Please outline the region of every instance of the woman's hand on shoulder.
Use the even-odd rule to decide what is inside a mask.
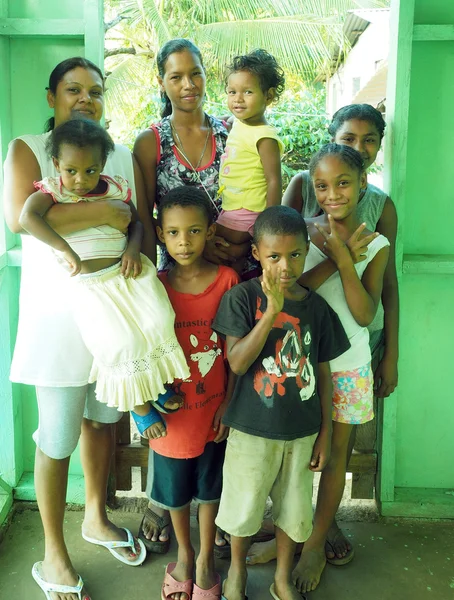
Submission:
[[[41,180],[42,177],[40,168],[36,158],[32,150],[26,143],[18,139],[13,141],[10,145],[5,162],[4,169],[4,213],[6,222],[10,230],[14,233],[21,233],[22,229],[19,223],[19,218],[26,200],[32,194],[36,191],[32,182]]]

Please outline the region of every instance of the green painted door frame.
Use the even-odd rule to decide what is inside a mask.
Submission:
[[[0,0],[0,113],[0,163],[4,162],[9,141],[18,135],[26,133],[41,133],[45,120],[51,115],[44,96],[49,74],[58,62],[72,56],[83,55],[102,67],[104,58],[103,2],[99,0],[85,0],[79,3],[68,0],[42,0],[38,3],[27,0]],[[1,427],[0,462],[0,524],[11,507],[13,498],[34,499],[33,472],[34,449],[31,434],[36,427],[36,405],[33,388],[11,383],[8,378],[18,319],[18,304],[20,268],[20,237],[12,234],[4,223],[2,206],[0,202],[0,421]],[[79,465],[76,457],[68,493],[68,501],[83,501],[83,488]],[[3,169],[0,175],[0,190],[3,186]]]
[[[451,341],[454,335],[452,308],[454,300],[454,237],[450,231],[454,218],[454,206],[452,194],[452,135],[454,131],[454,119],[452,110],[454,58],[454,4],[441,0],[391,0],[391,27],[386,116],[387,120],[385,186],[396,204],[399,220],[397,264],[400,281],[401,313],[399,370],[399,385],[396,392],[383,403],[383,420],[378,488],[381,511],[383,515],[446,518],[454,518],[454,437],[452,430],[454,407],[449,381],[451,371]]]

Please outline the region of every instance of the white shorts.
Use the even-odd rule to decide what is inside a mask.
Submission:
[[[33,438],[38,448],[47,456],[54,459],[61,459],[66,458],[72,454],[76,448],[81,432],[81,427],[83,418],[106,424],[118,422],[124,414],[97,401],[95,395],[95,385],[91,384],[83,387],[46,387],[36,386],[36,392],[39,415],[39,422],[38,429],[33,433]]]
[[[302,543],[308,539],[312,531],[312,494],[313,472],[308,470],[317,434],[291,441],[273,440],[247,434],[231,428],[228,440],[223,472],[223,487],[220,505],[216,523],[219,527],[235,537],[249,537],[255,534],[260,528],[268,495],[273,500],[273,523],[287,534],[294,542]]]

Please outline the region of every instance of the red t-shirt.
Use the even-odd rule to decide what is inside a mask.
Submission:
[[[227,379],[223,340],[211,327],[224,293],[241,281],[235,271],[229,267],[219,266],[216,278],[202,293],[194,295],[176,291],[169,284],[166,271],[158,274],[165,287],[176,314],[175,325],[176,336],[185,354],[191,374],[187,381],[175,380],[172,388],[184,398],[184,406],[174,414],[164,415],[167,429],[167,437],[150,440],[150,447],[157,453],[167,457],[183,459],[198,457],[203,453],[206,443],[213,441],[217,434],[213,429],[213,419],[218,408],[224,399]]]

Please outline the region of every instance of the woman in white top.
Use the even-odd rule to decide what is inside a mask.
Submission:
[[[88,385],[92,358],[83,342],[71,312],[67,284],[69,275],[62,269],[50,247],[21,231],[19,217],[25,201],[34,191],[33,182],[58,175],[45,149],[48,134],[28,135],[15,139],[10,145],[5,165],[5,184],[4,205],[7,224],[13,232],[22,234],[22,265],[19,324],[11,375],[12,381],[36,386],[39,414],[39,426],[33,437],[37,445],[35,464],[35,487],[45,535],[45,559],[33,567],[33,576],[48,598],[63,600],[90,600],[70,560],[63,536],[63,526],[69,459],[80,438],[86,489],[86,508],[82,529],[84,537],[107,547],[115,557],[133,567],[143,562],[145,555],[144,547],[127,532],[109,522],[105,509],[107,481],[113,447],[112,425],[122,417],[121,413],[96,401],[94,394],[94,384]],[[77,115],[100,122],[104,105],[104,81],[100,69],[88,60],[79,57],[65,60],[56,67],[50,76],[47,98],[55,116],[48,122],[48,130]],[[131,209],[121,200],[87,203],[57,204],[48,211],[45,219],[60,235],[105,224],[124,232],[131,219]],[[129,181],[145,231],[143,251],[154,262],[156,249],[154,231],[145,206],[143,183],[141,173],[127,148],[117,145],[106,163],[105,174],[120,175]]]

